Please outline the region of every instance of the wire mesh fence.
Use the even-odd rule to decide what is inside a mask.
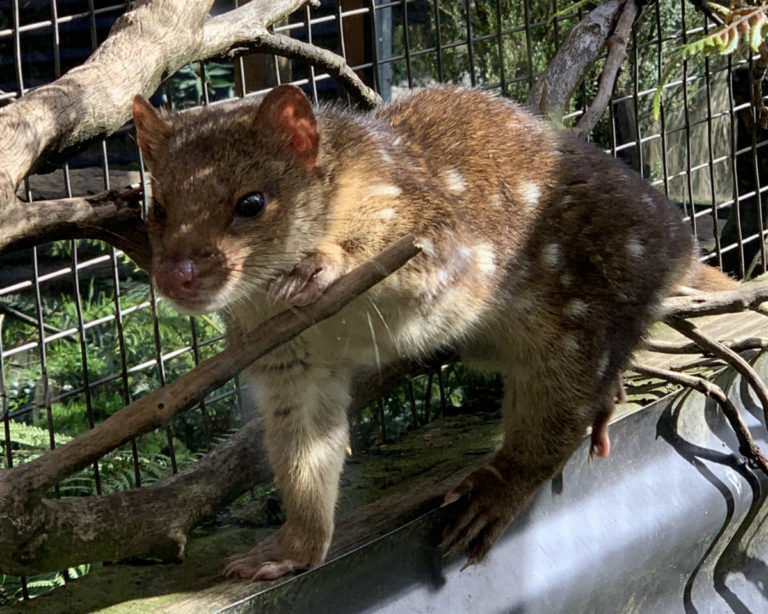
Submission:
[[[145,274],[120,251],[96,240],[59,241],[0,257],[0,375],[2,467],[15,466],[69,440],[139,396],[174,379],[224,347],[224,327],[216,315],[192,318],[177,314],[153,293]],[[627,61],[619,76],[611,101],[590,139],[629,164],[677,203],[700,243],[703,259],[739,277],[752,276],[766,271],[763,166],[766,132],[754,124],[750,102],[750,57],[724,57],[688,60],[665,86],[660,119],[652,117],[652,99],[667,57],[681,44],[708,30],[704,18],[683,0],[665,0],[645,6],[629,42]],[[520,102],[584,12],[561,0],[396,0],[323,0],[318,8],[306,6],[273,28],[276,32],[341,53],[359,75],[388,101],[410,89],[446,81],[491,90]],[[95,0],[0,1],[0,105],[8,104],[83,62],[105,38],[113,22],[130,4]],[[137,487],[179,470],[237,426],[242,417],[240,388],[235,380],[158,432],[146,435],[95,463],[92,468],[57,485],[57,496],[82,495]],[[290,82],[301,86],[316,101],[344,99],[345,93],[327,73],[292,60],[256,54],[230,61],[206,62],[185,67],[164,84],[152,102],[179,109],[262,93],[276,84]],[[81,150],[50,160],[19,188],[27,201],[84,194],[143,181],[137,149],[128,127],[108,139],[86,144]],[[388,438],[450,406],[464,404],[472,388],[457,367],[421,378],[357,417],[357,442]],[[600,59],[574,95],[563,122],[568,126],[578,119],[595,93],[602,63]],[[213,10],[229,10],[233,2],[217,2]]]

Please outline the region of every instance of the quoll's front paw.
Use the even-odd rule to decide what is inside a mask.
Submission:
[[[469,557],[463,569],[482,560],[510,521],[518,507],[509,498],[510,487],[501,472],[490,463],[473,472],[456,487],[445,495],[444,506],[456,503],[457,509],[462,510],[456,519],[445,527],[441,547],[446,558],[452,558],[462,552],[469,552]]]
[[[261,542],[249,552],[231,557],[224,570],[225,576],[258,581],[274,580],[294,571],[304,571],[320,565],[323,561],[325,556],[325,548],[308,546],[301,538],[296,539],[291,535],[291,531],[284,525],[281,529]]]
[[[329,286],[345,272],[341,263],[330,255],[319,252],[305,258],[289,272],[282,275],[273,282],[269,290],[269,297],[273,302],[280,301],[299,307],[313,303]]]

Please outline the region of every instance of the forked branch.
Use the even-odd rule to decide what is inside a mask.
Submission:
[[[699,391],[717,402],[734,431],[739,441],[739,450],[754,466],[759,468],[768,476],[768,460],[754,441],[736,408],[722,389],[722,388],[704,378],[632,362],[630,369],[646,376],[656,378]]]

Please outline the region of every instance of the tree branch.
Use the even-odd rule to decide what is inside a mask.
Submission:
[[[734,430],[739,441],[739,450],[755,466],[759,468],[768,476],[768,461],[752,438],[738,411],[721,388],[707,379],[636,363],[631,363],[630,369],[646,376],[661,379],[699,391],[717,402],[731,426]]]
[[[698,354],[702,353],[703,348],[695,343],[682,343],[670,342],[654,339],[649,339],[644,342],[643,349],[653,352],[668,354]],[[768,349],[768,338],[756,337],[734,340],[719,341],[722,345],[737,352],[748,350],[764,350]]]
[[[3,212],[2,232],[0,236],[0,253],[59,239],[94,238],[103,240],[123,250],[142,268],[149,271],[150,259],[150,249],[145,225],[141,219],[142,191],[138,186],[116,190],[111,190],[92,196],[37,201],[30,203],[19,201],[18,205],[9,208]]]
[[[350,94],[367,108],[372,108],[382,103],[381,96],[363,82],[351,68],[343,57],[325,49],[282,35],[271,33],[264,27],[254,26],[245,38],[231,41],[227,57],[236,57],[246,52],[255,51],[270,53],[280,56],[303,61],[322,68],[344,85]]]
[[[705,334],[692,323],[686,320],[674,319],[667,322],[680,333],[692,340],[702,348],[721,359],[740,373],[754,391],[762,406],[766,424],[768,424],[768,389],[759,376],[754,370],[739,354]]]
[[[612,34],[606,42],[608,53],[600,78],[597,92],[589,107],[572,130],[578,138],[585,139],[594,127],[603,113],[610,100],[618,73],[626,58],[626,52],[627,40],[631,34],[635,19],[638,13],[638,8],[636,0],[626,0]]]
[[[743,283],[737,289],[731,290],[711,292],[702,292],[692,295],[670,297],[664,300],[658,318],[663,319],[676,318],[680,319],[701,316],[740,312],[749,309],[755,309],[768,299],[768,281]]]
[[[94,137],[112,133],[130,118],[132,97],[138,92],[147,95],[154,92],[162,81],[186,64],[207,58],[203,54],[212,48],[211,35],[206,36],[204,25],[213,0],[143,0],[116,21],[109,36],[84,64],[71,70],[54,82],[31,91],[12,104],[0,109],[0,190],[0,205],[18,205],[14,190],[21,180],[48,151],[61,150]],[[252,26],[266,27],[305,4],[307,0],[258,0],[234,11],[249,18]],[[227,21],[214,18],[207,21],[224,25]]]
[[[535,113],[542,116],[558,118],[562,116],[574,91],[583,80],[585,75],[600,55],[625,2],[634,2],[634,0],[609,0],[593,10],[578,24],[573,28],[553,59],[549,63],[546,70],[540,75],[532,87],[526,100],[526,106]]]
[[[63,556],[77,556],[80,562],[94,559],[82,558],[84,552],[104,554],[99,548],[113,552],[117,545],[105,545],[92,536],[106,517],[126,508],[121,493],[92,508],[90,503],[54,503],[43,498],[47,489],[63,478],[85,468],[108,452],[138,435],[148,432],[173,416],[190,407],[254,361],[315,323],[331,316],[357,295],[361,294],[403,265],[420,251],[409,235],[336,282],[314,303],[306,307],[284,311],[264,322],[221,353],[205,361],[175,381],[140,398],[114,414],[91,430],[29,462],[14,468],[0,471],[0,568],[7,573],[28,573],[33,570],[61,568]],[[167,538],[162,540],[154,533],[148,536],[164,553],[184,546],[180,527],[190,526],[200,518],[191,512],[186,512],[181,523],[167,528]],[[208,494],[218,496],[233,491],[233,487],[217,487],[209,486]],[[70,554],[56,552],[63,542],[73,547]],[[107,541],[120,542],[116,533],[101,533]],[[78,520],[70,516],[91,509],[91,516]],[[138,542],[145,541],[141,530],[121,536],[131,535]],[[189,495],[172,491],[172,499],[180,500]],[[233,453],[244,445],[240,437]],[[151,495],[131,495],[142,501]],[[168,506],[167,501],[161,500],[156,505]],[[69,536],[58,535],[61,529]]]

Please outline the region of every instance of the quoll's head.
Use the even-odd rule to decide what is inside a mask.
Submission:
[[[181,310],[192,314],[222,310],[265,290],[272,278],[295,265],[323,233],[325,183],[318,165],[319,135],[316,118],[304,93],[292,86],[281,86],[272,90],[262,100],[223,104],[182,113],[157,112],[142,96],[133,98],[133,115],[139,146],[152,174],[153,203],[148,214],[150,240],[152,248],[152,275],[156,288]]]

